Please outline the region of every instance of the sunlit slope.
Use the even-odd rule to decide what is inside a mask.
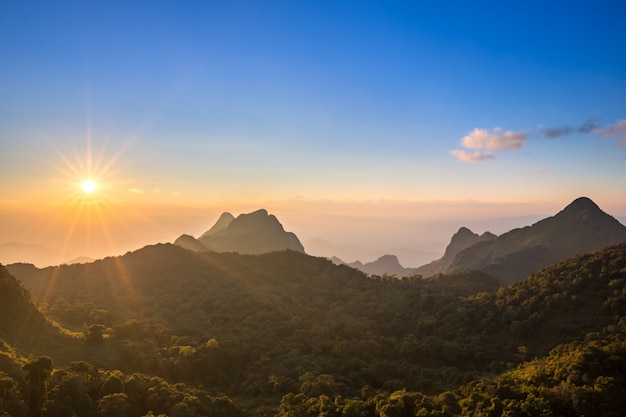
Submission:
[[[71,355],[72,350],[81,344],[81,340],[54,325],[37,309],[30,297],[30,293],[22,287],[14,277],[4,267],[0,266],[0,338],[16,349],[22,356],[51,354],[51,352],[60,352],[64,350]],[[57,357],[62,362],[67,360],[67,355],[62,354]]]

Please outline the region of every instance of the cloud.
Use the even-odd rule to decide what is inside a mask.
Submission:
[[[497,158],[493,152],[500,151],[516,150],[522,148],[529,136],[536,137],[535,133],[531,131],[504,131],[500,128],[486,129],[476,128],[460,140],[464,149],[456,149],[449,152],[461,162],[481,162]],[[574,134],[588,134],[599,135],[608,138],[618,136],[620,146],[626,147],[626,119],[622,119],[602,129],[596,120],[590,118],[581,125],[565,125],[557,127],[551,127],[540,130],[546,138],[552,139]]]
[[[545,137],[552,139],[571,134],[575,132],[584,134],[596,132],[598,131],[599,125],[592,117],[584,123],[579,126],[572,126],[568,125],[559,127],[552,127],[544,129],[544,133]]]
[[[461,143],[465,150],[456,149],[449,152],[461,162],[480,162],[495,159],[494,151],[505,151],[519,149],[522,147],[527,138],[526,132],[520,132],[504,131],[500,128],[495,128],[490,131],[486,129],[475,128],[471,133],[462,138]]]
[[[625,137],[622,139],[626,140],[626,119],[622,119],[609,126],[604,129],[598,131],[598,133],[604,137],[610,137],[623,135]],[[623,140],[621,143],[624,144]]]
[[[599,124],[593,119],[591,118],[577,128],[578,133],[590,133],[595,131],[599,128]]]
[[[547,138],[555,138],[566,135],[570,134],[573,130],[571,126],[561,126],[563,127],[547,128],[544,131],[544,133]]]
[[[468,135],[462,139],[462,145],[467,148],[474,149],[482,149],[491,151],[496,150],[509,150],[521,148],[526,138],[526,132],[513,132],[509,131],[503,132],[501,128],[494,128],[490,134],[489,130],[476,128]]]
[[[493,153],[489,152],[482,153],[478,151],[473,152],[469,153],[464,150],[451,150],[450,154],[457,157],[458,160],[462,162],[480,162],[492,159],[495,159],[495,155]]]

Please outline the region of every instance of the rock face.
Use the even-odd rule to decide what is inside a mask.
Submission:
[[[519,280],[544,267],[577,254],[593,252],[604,247],[626,242],[626,227],[604,212],[590,198],[582,197],[575,200],[556,215],[542,220],[530,226],[512,230],[494,239],[477,243],[458,252],[447,271],[469,269],[482,270],[507,282]]]
[[[481,235],[474,233],[469,229],[465,227],[461,227],[452,237],[450,242],[447,246],[443,257],[428,264],[419,267],[412,270],[412,274],[418,274],[427,277],[442,273],[447,272],[458,254],[462,251],[480,242],[493,240],[498,237],[490,232],[486,232]]]
[[[285,231],[282,225],[274,215],[270,215],[266,210],[261,209],[252,213],[239,215],[236,219],[229,213],[223,213],[213,227],[196,239],[188,235],[182,235],[174,243],[179,246],[195,251],[236,252],[243,254],[259,254],[288,249],[304,253],[304,248],[295,234]]]

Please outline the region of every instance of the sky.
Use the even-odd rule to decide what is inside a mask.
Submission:
[[[410,266],[440,257],[450,237],[460,226],[499,234],[557,212],[580,195],[590,197],[607,213],[626,220],[626,5],[620,1],[535,2],[235,1],[40,1],[0,2],[0,256],[11,244],[34,245],[59,260],[114,255],[152,243],[171,241],[184,232],[199,237],[226,210],[236,215],[265,207],[317,254],[330,250],[363,261],[393,250]],[[94,191],[82,189],[85,180],[94,181]]]

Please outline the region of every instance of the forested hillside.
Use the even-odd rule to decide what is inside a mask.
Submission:
[[[354,269],[288,250],[258,256],[191,252],[172,245],[159,245],[85,265],[73,265],[39,270],[22,264],[8,268],[31,290],[48,315],[68,327],[84,328],[84,354],[90,364],[65,364],[54,345],[47,354],[60,369],[51,372],[46,397],[51,409],[60,401],[64,378],[75,383],[90,400],[65,404],[67,410],[85,407],[85,415],[108,415],[98,407],[105,395],[121,394],[107,399],[131,416],[142,416],[150,410],[171,415],[342,415],[346,416],[441,415],[599,415],[624,414],[624,389],[626,289],[626,244],[564,261],[507,287],[484,273],[470,271],[425,278],[368,277]],[[15,369],[28,360],[17,358],[10,367],[6,384],[25,385],[28,372],[17,375]],[[162,389],[161,405],[145,399]],[[58,415],[43,407],[44,415]]]

